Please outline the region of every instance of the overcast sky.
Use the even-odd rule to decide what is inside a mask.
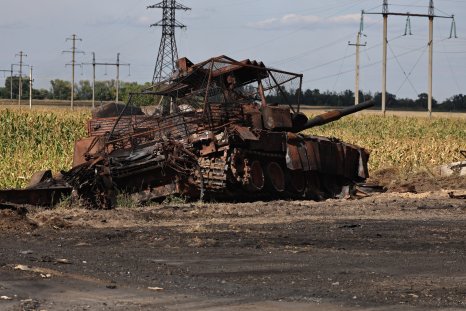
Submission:
[[[179,57],[185,56],[196,62],[224,54],[237,59],[249,58],[263,61],[266,65],[304,74],[304,88],[341,91],[354,88],[355,48],[348,45],[348,41],[354,42],[359,28],[361,10],[380,13],[383,0],[179,0],[183,4],[192,8],[192,12],[177,11],[177,19],[189,27],[177,32]],[[28,0],[22,1],[0,0],[0,69],[9,69],[11,64],[20,61],[15,55],[22,50],[28,55],[24,62],[34,66],[35,87],[50,88],[49,81],[56,78],[71,80],[71,68],[64,65],[71,60],[71,55],[61,53],[72,45],[64,40],[74,33],[84,40],[77,47],[87,54],[77,56],[77,62],[91,62],[92,52],[96,52],[97,62],[115,61],[117,52],[121,52],[121,63],[131,63],[131,77],[125,67],[121,69],[122,81],[151,82],[161,34],[160,28],[150,28],[149,25],[160,20],[162,11],[158,9],[147,10],[146,6],[157,3],[146,0]],[[388,91],[398,96],[416,98],[418,93],[427,91],[427,62],[428,20],[424,18],[411,18],[413,36],[403,36],[406,22],[405,17],[389,17],[389,40]],[[435,0],[438,15],[456,15],[458,39],[449,39],[451,23],[449,19],[435,19],[434,34],[434,97],[440,101],[454,94],[466,93],[466,0]],[[373,92],[381,90],[382,17],[378,15],[365,15],[364,41],[368,44],[361,52],[361,89]],[[429,0],[389,0],[391,12],[427,13]],[[115,78],[115,68],[98,68],[97,79],[105,80]],[[91,79],[91,67],[85,65],[82,72],[78,67],[76,80]],[[0,72],[0,85],[4,84],[4,77]]]

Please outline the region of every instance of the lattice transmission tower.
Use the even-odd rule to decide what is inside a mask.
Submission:
[[[153,80],[154,84],[163,80],[169,77],[176,67],[176,60],[178,59],[177,44],[176,46],[175,32],[176,28],[187,28],[184,24],[179,23],[176,19],[176,10],[182,10],[186,11],[191,9],[179,3],[175,0],[163,0],[162,2],[147,7],[148,9],[155,8],[163,9],[163,18],[158,22],[150,26],[153,27],[162,27],[162,35],[159,49],[154,71]]]

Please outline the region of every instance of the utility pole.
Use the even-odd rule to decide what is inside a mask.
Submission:
[[[10,100],[13,100],[13,68],[14,64],[11,64],[10,71]]]
[[[120,61],[120,53],[117,53],[116,71],[116,103],[120,102],[119,101],[119,79]]]
[[[387,56],[388,34],[388,12],[389,14],[388,6],[388,0],[384,0],[383,3],[383,55],[382,86],[382,99],[381,97],[382,102],[381,104],[382,108],[382,112],[385,117],[386,111],[386,102],[387,80]]]
[[[95,106],[95,87],[96,69],[95,52],[92,52],[93,56],[93,63],[92,61],[93,69],[93,81],[92,98],[92,107],[94,110]]]
[[[72,59],[71,64],[67,64],[66,66],[71,65],[72,67],[72,73],[71,92],[71,110],[75,109],[74,108],[74,96],[75,66],[76,66],[75,55],[76,53],[85,54],[83,51],[80,51],[76,49],[76,41],[81,41],[82,43],[82,38],[78,38],[76,34],[73,34],[71,37],[66,39],[66,41],[72,41],[72,46],[71,50],[65,51],[62,52],[65,53],[71,53],[72,55]]]
[[[383,8],[382,13],[363,13],[366,14],[374,14],[378,15],[382,14],[384,19],[383,34],[383,71],[382,94],[382,110],[385,116],[386,90],[387,66],[387,47],[388,43],[387,32],[388,16],[396,16],[419,17],[427,17],[429,20],[429,40],[428,44],[429,48],[428,81],[428,112],[430,117],[432,116],[433,72],[433,24],[434,18],[443,18],[452,19],[452,28],[450,35],[450,39],[452,36],[453,30],[455,26],[455,38],[456,36],[456,31],[454,15],[448,16],[435,15],[434,4],[434,0],[429,0],[429,7],[428,14],[421,14],[403,13],[389,12],[388,7],[388,0],[383,0]]]
[[[176,68],[176,62],[178,58],[178,55],[175,36],[175,28],[185,28],[187,27],[176,20],[176,10],[182,10],[187,11],[192,9],[179,3],[175,0],[163,0],[162,2],[147,7],[147,9],[154,8],[158,8],[163,10],[163,19],[156,23],[151,25],[151,27],[162,27],[162,36],[154,71],[153,80],[152,79],[153,84],[160,82],[168,78]]]
[[[27,55],[22,51],[20,51],[18,55],[17,53],[15,56],[19,56],[20,60],[19,67],[20,67],[19,72],[19,80],[18,103],[19,107],[21,105],[22,89],[22,73],[23,61],[23,57],[27,57]]]
[[[32,100],[33,84],[33,78],[32,74],[33,70],[33,66],[30,66],[29,81],[29,106],[31,110],[32,108]]]
[[[361,16],[360,29],[357,35],[356,44],[349,42],[348,41],[348,45],[357,47],[356,48],[356,60],[355,81],[355,105],[359,105],[359,92],[360,72],[360,46],[364,46],[368,45],[366,43],[362,44],[361,43],[361,37],[363,34],[363,25],[364,25],[363,21],[364,11],[362,11]]]
[[[129,70],[131,65],[128,63],[120,63],[120,53],[117,53],[117,59],[115,63],[100,63],[96,62],[95,53],[96,52],[92,52],[93,58],[93,59],[92,63],[83,63],[83,65],[92,65],[93,67],[93,92],[92,107],[95,108],[95,86],[96,74],[95,72],[96,66],[115,66],[116,68],[116,101],[118,104],[119,98],[120,76],[120,66],[128,66]]]
[[[428,16],[429,14],[429,44],[428,42],[429,48],[429,55],[428,84],[428,109],[429,117],[432,117],[432,111],[433,77],[433,25],[435,12],[434,9],[434,5],[433,0],[430,0],[429,7]]]

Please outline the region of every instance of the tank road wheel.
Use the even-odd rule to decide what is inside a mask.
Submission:
[[[289,172],[289,187],[291,192],[294,193],[301,195],[305,193],[304,192],[306,188],[306,180],[304,172],[301,170],[294,170]]]
[[[281,166],[277,163],[272,161],[273,162],[269,162],[266,166],[266,174],[268,183],[272,191],[278,192],[280,193],[284,191],[285,189],[285,175]]]
[[[245,175],[244,177],[247,178],[246,187],[247,190],[251,192],[256,192],[261,191],[264,187],[265,182],[264,173],[261,165],[259,161],[255,160],[249,165],[248,164],[249,160],[245,160],[246,164]]]
[[[321,174],[316,172],[308,172],[305,174],[306,182],[306,188],[305,192],[307,197],[313,200],[320,201],[324,199],[327,199],[328,197],[323,190],[322,185],[320,180],[321,178]]]

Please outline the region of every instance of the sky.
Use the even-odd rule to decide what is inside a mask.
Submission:
[[[191,11],[177,11],[177,20],[188,27],[177,31],[178,56],[184,56],[196,63],[214,56],[226,55],[239,60],[248,58],[263,61],[267,66],[304,74],[303,88],[341,91],[354,88],[355,74],[355,47],[347,45],[350,41],[354,44],[360,25],[361,10],[376,13],[382,10],[382,0],[178,0],[184,5],[190,7]],[[65,40],[75,33],[82,41],[77,41],[77,48],[86,54],[77,54],[77,63],[91,63],[93,51],[98,62],[116,62],[116,53],[121,53],[121,63],[131,63],[131,72],[123,66],[120,74],[122,81],[151,82],[161,36],[161,29],[150,25],[161,20],[161,9],[145,9],[160,1],[138,0],[28,0],[22,1],[0,0],[0,69],[10,69],[10,64],[20,62],[16,55],[21,51],[27,54],[24,62],[34,67],[34,84],[36,88],[50,88],[50,80],[57,79],[71,80],[71,68],[64,66],[71,61],[71,54],[61,52],[71,48],[71,42]],[[406,17],[390,16],[389,20],[388,79],[388,91],[400,97],[416,98],[418,94],[427,91],[428,45],[428,18],[411,18],[412,36],[405,36]],[[466,4],[466,0],[435,0],[436,15],[455,15],[458,38],[449,39],[452,20],[436,18],[434,22],[434,98],[441,101],[455,94],[466,93]],[[378,15],[364,15],[364,42],[367,46],[361,48],[361,68],[360,89],[374,93],[381,90],[382,70],[382,17]],[[389,12],[427,13],[429,0],[389,0]],[[115,78],[115,67],[97,67],[97,81]],[[76,80],[92,80],[92,67],[85,65],[76,69]],[[5,76],[0,72],[0,85],[4,84]]]

